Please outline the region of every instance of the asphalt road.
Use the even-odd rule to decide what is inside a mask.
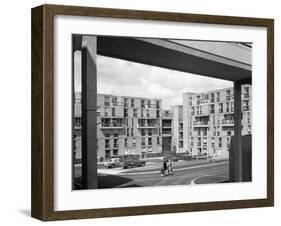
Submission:
[[[224,182],[228,181],[229,164],[226,161],[225,163],[221,163],[203,166],[192,168],[182,169],[175,171],[173,176],[169,176],[161,177],[160,173],[152,173],[120,175],[109,175],[103,174],[99,175],[99,181],[98,179],[99,188],[112,188],[133,187],[154,186],[177,185],[197,184],[216,183]]]

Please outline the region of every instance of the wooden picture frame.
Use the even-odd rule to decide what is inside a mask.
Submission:
[[[70,6],[54,5],[43,5],[32,9],[32,118],[32,194],[31,211],[32,217],[45,221],[58,220],[91,218],[152,214],[158,214],[183,212],[243,208],[274,206],[274,19],[269,19],[238,17],[189,14],[115,9]],[[263,27],[267,29],[267,198],[229,201],[204,202],[196,203],[183,203],[162,205],[89,209],[81,209],[65,211],[54,211],[54,163],[53,140],[54,118],[53,114],[54,110],[54,38],[54,15],[84,16],[94,17],[132,19],[161,21],[198,23],[224,25],[233,25]]]

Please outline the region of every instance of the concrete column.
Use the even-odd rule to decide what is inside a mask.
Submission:
[[[92,189],[98,187],[97,166],[96,133],[96,126],[97,122],[96,117],[96,93],[97,89],[96,86],[97,68],[96,63],[97,41],[95,36],[82,36],[82,97],[82,185],[84,189]]]
[[[238,82],[234,82],[234,139],[233,146],[234,166],[234,181],[237,182],[242,182],[242,147],[241,128],[241,84]]]

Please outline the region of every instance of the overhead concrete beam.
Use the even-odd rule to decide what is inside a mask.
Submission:
[[[247,81],[251,80],[251,65],[246,64],[218,56],[202,51],[165,40],[159,39],[142,39],[118,37],[110,37],[100,36],[98,38],[97,53],[104,56],[112,57],[121,59],[169,69],[206,76],[214,78],[232,81],[241,81],[239,80]]]

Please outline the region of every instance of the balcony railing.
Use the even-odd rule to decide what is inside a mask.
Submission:
[[[245,106],[244,105],[243,110],[246,111],[250,110],[250,107],[249,106]]]
[[[100,128],[103,129],[123,129],[125,128],[124,124],[120,123],[102,123],[101,125],[100,123]]]
[[[194,120],[193,125],[197,127],[204,126],[202,127],[208,126],[209,122],[210,121],[195,121]]]
[[[167,136],[172,136],[172,132],[170,131],[163,131],[162,134],[162,136],[166,137]]]
[[[147,124],[149,123],[141,124],[139,123],[137,127],[140,128],[157,128],[157,125],[155,124]]]
[[[249,93],[245,93],[244,96],[244,98],[249,98]]]
[[[224,119],[223,118],[222,123],[224,126],[233,126],[234,124],[234,120]]]

